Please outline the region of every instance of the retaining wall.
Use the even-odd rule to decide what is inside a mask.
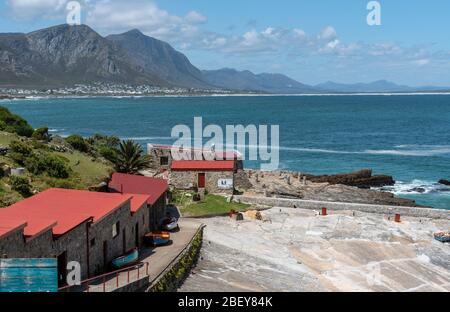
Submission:
[[[407,207],[380,205],[354,203],[334,202],[308,200],[267,197],[257,197],[236,195],[232,198],[236,202],[251,204],[265,205],[275,207],[285,207],[318,210],[324,207],[331,210],[352,210],[370,213],[375,213],[380,214],[391,215],[399,213],[403,216],[420,217],[438,219],[450,219],[450,210],[427,208]]]

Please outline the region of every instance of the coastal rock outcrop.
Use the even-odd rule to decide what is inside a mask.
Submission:
[[[362,169],[362,170],[350,173],[339,174],[333,175],[322,175],[318,176],[310,175],[305,175],[307,179],[312,182],[318,183],[322,183],[339,184],[358,187],[361,188],[380,187],[390,185],[394,185],[395,181],[392,176],[380,175],[372,176],[372,170],[368,169]]]
[[[442,179],[438,181],[438,183],[443,185],[450,186],[450,181],[445,179]]]
[[[285,172],[281,171],[273,172],[264,172],[256,170],[245,170],[240,174],[246,174],[248,181],[251,185],[244,193],[248,195],[254,195],[285,198],[293,198],[309,200],[347,202],[371,204],[418,207],[414,200],[395,197],[393,193],[342,184],[345,183],[351,184],[368,185],[368,181],[376,181],[376,178],[385,183],[392,183],[392,177],[388,177],[372,176],[371,170],[365,170],[357,172],[353,174],[329,176],[323,176],[316,179],[303,178],[307,175],[296,172]],[[315,177],[310,174],[309,177]]]

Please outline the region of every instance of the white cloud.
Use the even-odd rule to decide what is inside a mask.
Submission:
[[[190,23],[200,24],[201,23],[205,23],[207,20],[207,18],[201,14],[195,11],[190,11],[185,17],[186,21]]]
[[[319,39],[328,41],[332,41],[338,37],[337,34],[337,33],[333,27],[329,26],[327,26],[327,27],[323,29],[321,33],[319,35]]]
[[[30,19],[38,17],[46,17],[53,16],[64,11],[67,0],[8,0],[7,4],[11,10],[14,18],[19,19]]]
[[[137,28],[147,35],[153,36],[163,40],[169,40],[173,43],[183,43],[183,41],[196,35],[198,31],[198,25],[206,22],[207,18],[201,14],[195,11],[190,11],[184,16],[179,16],[171,14],[167,11],[160,8],[155,2],[143,1],[133,1],[133,6],[128,2],[115,0],[109,1],[100,1],[94,2],[89,5],[86,21],[87,24],[103,33],[123,32],[133,28]]]

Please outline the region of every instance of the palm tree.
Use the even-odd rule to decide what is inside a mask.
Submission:
[[[148,168],[150,161],[149,156],[145,155],[143,150],[139,144],[131,140],[129,140],[120,142],[116,158],[114,162],[116,172],[134,174],[138,172],[143,169]]]

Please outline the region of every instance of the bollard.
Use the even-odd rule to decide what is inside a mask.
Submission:
[[[321,215],[323,216],[327,216],[327,208],[323,207],[322,210]]]
[[[401,221],[401,215],[399,214],[395,214],[395,222],[400,223]]]

